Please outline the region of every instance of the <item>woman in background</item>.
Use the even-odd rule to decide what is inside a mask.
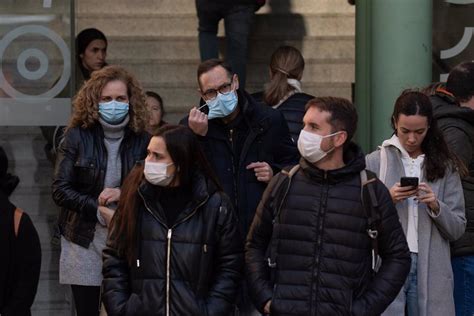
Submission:
[[[315,97],[304,93],[303,94],[301,82],[305,64],[304,59],[299,50],[291,46],[280,46],[272,55],[269,68],[270,78],[270,82],[265,85],[264,91],[253,95],[255,99],[281,111],[287,122],[292,137],[296,144],[300,132],[303,126],[302,120],[305,112],[306,103]]]

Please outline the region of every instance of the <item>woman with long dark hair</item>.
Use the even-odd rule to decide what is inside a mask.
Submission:
[[[61,248],[59,276],[60,283],[71,285],[78,316],[89,316],[98,315],[100,290],[102,279],[102,251],[105,246],[109,224],[121,194],[121,184],[136,162],[145,158],[149,136],[144,130],[148,118],[144,100],[144,94],[137,80],[129,73],[119,66],[108,66],[94,72],[78,93],[73,104],[73,114],[60,147],[53,184],[53,198],[57,205],[61,207],[58,223],[61,239]]]
[[[304,93],[302,89],[301,81],[305,65],[304,59],[300,51],[294,47],[290,46],[280,46],[273,52],[269,66],[270,82],[266,83],[264,87],[264,91],[253,95],[255,99],[264,103],[276,109],[282,113],[286,120],[292,137],[295,142],[298,140],[299,134],[303,126],[303,117],[305,113],[305,107],[307,102],[315,97],[314,96]]]
[[[420,92],[407,90],[402,93],[396,101],[391,121],[395,134],[389,139],[384,141],[380,149],[366,156],[367,168],[375,172],[380,179],[389,189],[407,239],[411,254],[412,262],[410,273],[401,292],[392,304],[387,309],[383,315],[403,315],[406,308],[408,316],[421,315],[454,315],[453,282],[449,242],[457,239],[463,234],[466,223],[464,212],[464,202],[459,173],[465,173],[465,168],[449,150],[433,117],[432,106],[428,96]],[[402,179],[402,177],[410,177],[413,179]]]
[[[167,125],[157,131],[150,141],[144,165],[135,167],[124,183],[117,213],[113,219],[107,247],[104,251],[103,284],[103,298],[108,315],[230,315],[241,276],[243,262],[243,244],[239,235],[237,219],[228,198],[222,191],[200,147],[198,140],[191,130],[183,126]]]

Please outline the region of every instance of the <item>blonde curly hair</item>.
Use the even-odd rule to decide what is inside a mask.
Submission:
[[[130,120],[128,125],[130,129],[137,133],[144,130],[148,121],[148,112],[145,103],[145,95],[138,80],[130,73],[120,66],[107,66],[99,70],[93,72],[90,79],[85,82],[78,92],[73,101],[73,113],[67,129],[75,127],[89,128],[98,122],[99,118],[98,106],[103,88],[109,81],[119,80],[125,83],[127,87],[127,92],[129,99],[129,114]]]

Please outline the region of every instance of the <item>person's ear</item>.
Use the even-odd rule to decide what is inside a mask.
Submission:
[[[335,135],[335,147],[339,147],[343,146],[346,142],[348,138],[348,135],[346,131],[341,131],[339,134]]]
[[[239,86],[239,81],[238,76],[239,75],[235,74],[233,76],[232,84],[233,82],[234,90],[238,90]]]

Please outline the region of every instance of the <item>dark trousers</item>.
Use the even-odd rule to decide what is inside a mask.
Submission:
[[[224,19],[226,38],[226,60],[231,66],[234,72],[238,75],[239,79],[240,88],[245,88],[246,78],[246,69],[249,33],[254,19],[255,5],[235,5],[229,4],[215,5],[209,6],[206,1],[196,0],[196,5],[199,22],[199,43],[201,62],[213,58],[218,58],[218,40],[217,36],[218,28],[218,24],[221,19]]]
[[[100,286],[91,286],[71,285],[72,290],[76,309],[77,316],[99,316],[100,292]]]

